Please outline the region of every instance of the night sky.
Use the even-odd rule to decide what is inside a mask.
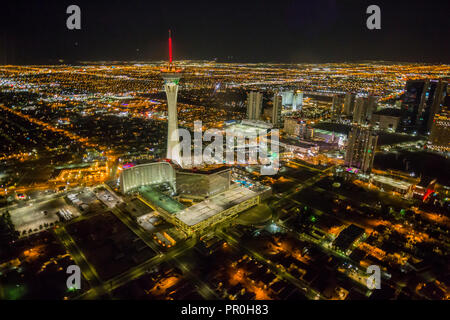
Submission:
[[[29,1],[12,1],[0,5],[0,63],[19,64],[58,63],[59,58],[70,64],[80,60],[136,60],[143,61],[165,59],[167,54],[167,29],[173,29],[174,59],[216,59],[220,61],[239,62],[322,62],[378,60],[417,62],[450,63],[450,0],[396,0],[384,1],[338,0],[316,0],[264,1],[260,0],[198,1],[191,0],[179,1],[130,0],[86,1],[73,0]],[[66,7],[72,3],[81,6],[82,29],[70,31],[66,28]],[[381,30],[367,30],[366,25],[366,7],[374,3],[381,7]]]

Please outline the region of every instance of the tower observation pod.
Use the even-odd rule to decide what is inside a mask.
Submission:
[[[167,158],[181,165],[181,159],[179,141],[177,111],[177,97],[179,81],[182,75],[182,70],[175,67],[172,60],[172,43],[171,32],[169,29],[169,62],[167,68],[161,69],[161,76],[164,81],[164,89],[166,93],[168,109],[168,124],[167,147]]]

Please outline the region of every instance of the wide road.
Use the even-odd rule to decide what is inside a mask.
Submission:
[[[219,298],[214,291],[215,290],[212,290],[208,284],[207,284],[191,271],[191,266],[185,263],[178,260],[180,259],[174,258],[174,260],[177,266],[184,272],[183,275],[187,276],[186,280],[190,282],[193,282],[199,294],[206,300],[219,300]]]
[[[161,253],[161,249],[157,246],[152,237],[151,234],[146,231],[134,220],[128,215],[121,210],[116,207],[112,207],[114,208],[111,208],[111,212],[119,219],[149,247],[156,252]]]
[[[275,194],[275,196],[280,199],[276,201],[275,200],[274,205],[278,204],[281,201],[285,199],[290,199],[290,198],[304,189],[311,186],[315,184],[321,180],[327,177],[334,168],[336,166],[332,166],[324,170],[319,174],[312,177],[306,180],[290,190],[279,195]]]
[[[84,277],[88,282],[91,288],[91,290],[95,290],[96,295],[104,295],[105,291],[100,291],[102,282],[94,266],[89,263],[84,254],[81,250],[76,244],[74,240],[63,226],[59,226],[54,229],[54,233],[57,238],[64,246],[71,256],[75,262],[80,268]]]

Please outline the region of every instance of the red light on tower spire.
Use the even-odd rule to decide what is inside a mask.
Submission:
[[[172,64],[172,44],[171,31],[169,28],[169,66],[173,65]]]

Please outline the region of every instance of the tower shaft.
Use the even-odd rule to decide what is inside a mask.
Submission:
[[[180,152],[178,144],[179,142],[178,128],[177,107],[177,101],[178,85],[173,82],[167,82],[164,86],[167,98],[168,110],[168,125],[167,148],[167,158],[175,161],[180,163]]]

